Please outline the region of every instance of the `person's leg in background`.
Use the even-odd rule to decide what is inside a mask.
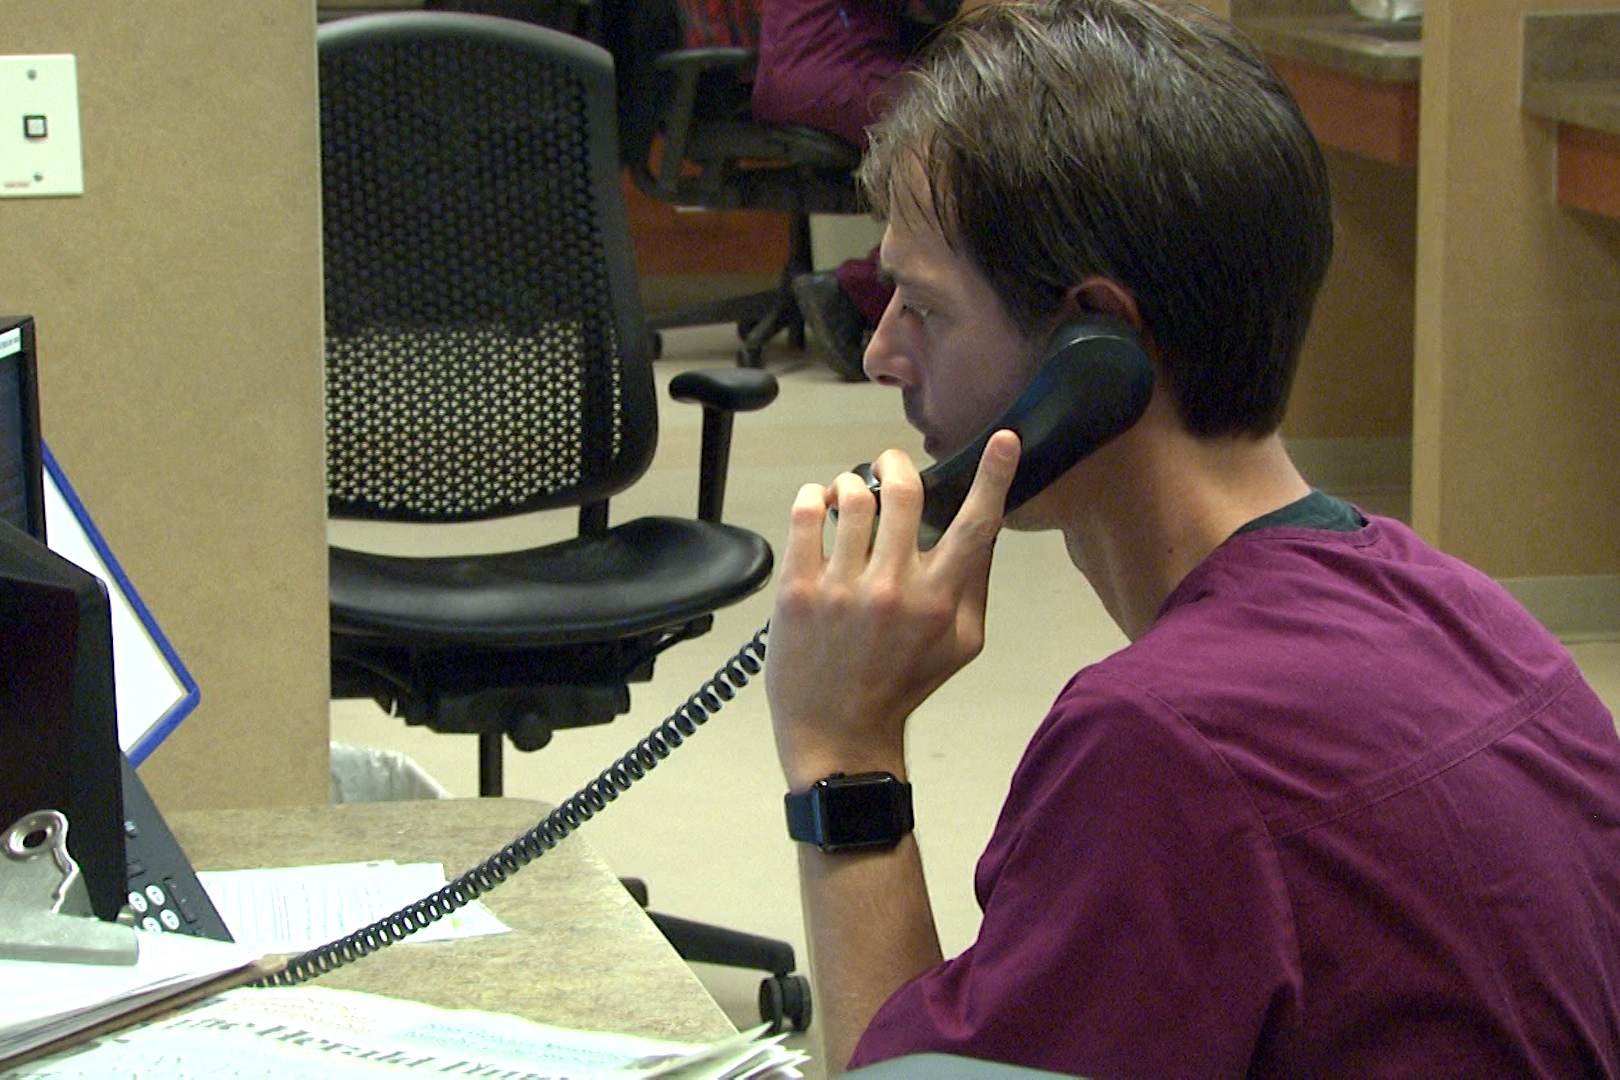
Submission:
[[[800,275],[793,282],[795,298],[811,332],[827,355],[829,366],[846,381],[865,380],[862,364],[866,343],[888,304],[894,288],[878,271],[877,248],[865,256],[848,260],[832,270]]]
[[[905,5],[875,0],[761,0],[761,32],[752,95],[754,117],[770,122],[800,124],[830,132],[865,150],[866,129],[880,113],[895,75],[905,67],[916,46],[916,35],[904,15]],[[862,362],[865,343],[887,304],[890,288],[879,278],[875,250],[867,257],[847,261],[835,269],[799,276],[793,283],[794,295],[810,332],[833,371],[850,382],[863,380]],[[953,9],[955,0],[939,0]]]

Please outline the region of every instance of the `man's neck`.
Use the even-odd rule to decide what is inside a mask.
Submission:
[[[1076,470],[1063,530],[1071,559],[1086,576],[1123,632],[1133,640],[1145,633],[1172,592],[1191,571],[1243,525],[1306,496],[1311,489],[1290,460],[1279,437],[1196,439],[1175,425],[1151,424],[1126,436],[1116,453],[1099,453],[1095,469]]]

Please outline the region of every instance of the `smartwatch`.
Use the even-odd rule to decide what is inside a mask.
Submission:
[[[834,774],[815,782],[805,791],[788,793],[784,799],[789,836],[792,840],[814,844],[823,852],[853,851],[892,848],[914,827],[911,786],[888,772],[853,774]]]

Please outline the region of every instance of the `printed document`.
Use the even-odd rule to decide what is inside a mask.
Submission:
[[[502,1014],[441,1008],[369,994],[312,987],[279,988],[243,988],[229,991],[169,1019],[109,1036],[100,1042],[1,1072],[0,1080],[87,1080],[106,1077],[199,1080],[276,1077],[280,1080],[354,1080],[358,1078],[460,1077],[490,1080],[754,1080],[792,1080],[805,1057],[755,1030],[712,1045],[695,1045],[557,1028]]]
[[[198,877],[236,941],[248,944],[265,954],[297,954],[349,935],[437,891],[447,883],[441,863],[399,863],[382,861],[226,871],[200,871]],[[414,943],[510,932],[484,904],[475,901],[409,936]]]

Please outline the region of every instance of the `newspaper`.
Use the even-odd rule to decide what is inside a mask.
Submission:
[[[551,1027],[504,1014],[446,1009],[376,995],[314,987],[236,989],[216,996],[188,1012],[0,1073],[0,1080],[85,1080],[109,1077],[179,1080],[324,1080],[421,1076],[487,1080],[577,1080],[655,1078],[666,1080],[770,1080],[798,1078],[805,1055],[781,1045],[781,1036],[763,1038],[763,1027],[715,1044],[697,1045]]]

